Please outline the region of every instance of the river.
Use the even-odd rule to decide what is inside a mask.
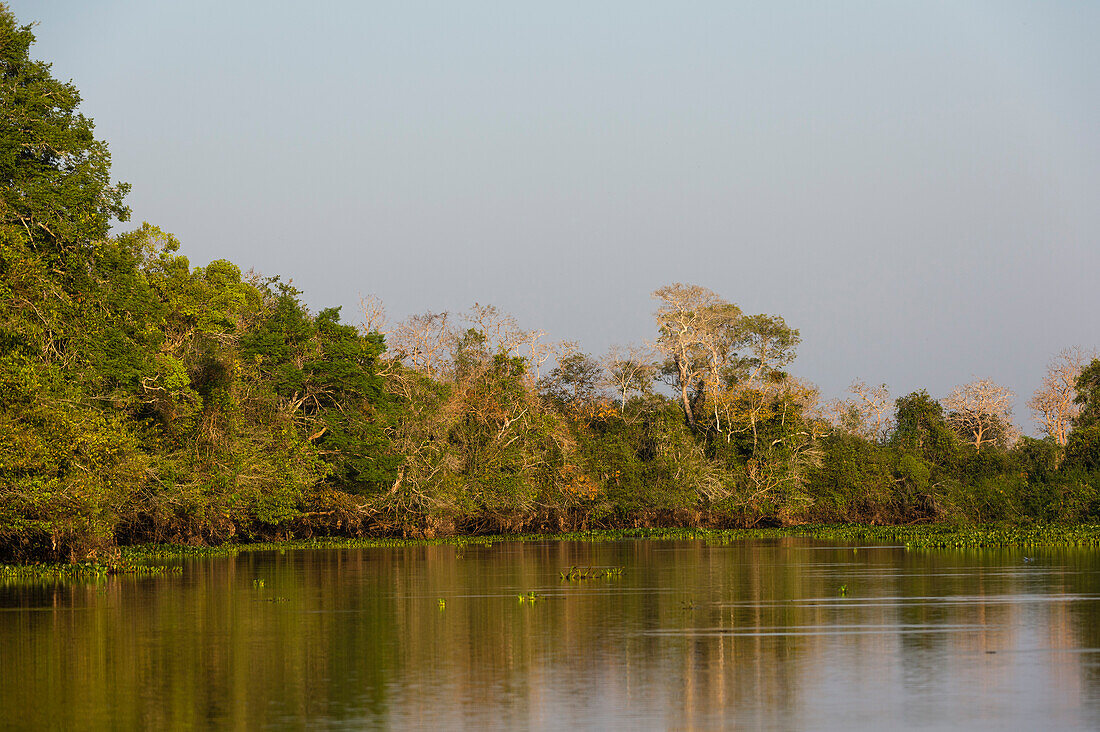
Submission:
[[[649,728],[660,729],[769,728],[828,729],[879,728],[1100,729],[1100,551],[1080,549],[918,550],[791,538],[710,543],[700,540],[563,541],[266,551],[185,560],[182,573],[151,577],[113,576],[96,583],[10,581],[0,585],[0,727],[72,729]],[[573,566],[581,577],[561,578]]]

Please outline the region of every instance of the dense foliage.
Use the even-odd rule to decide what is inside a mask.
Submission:
[[[192,268],[172,236],[149,224],[111,236],[110,222],[127,220],[126,184],[111,183],[109,153],[78,108],[79,94],[28,55],[34,35],[0,5],[0,519],[0,556],[76,558],[112,556],[122,544],[151,541],[207,545],[225,541],[334,535],[418,535],[676,525],[745,527],[813,522],[1080,522],[1100,517],[1100,360],[1080,370],[1067,440],[1016,438],[1005,414],[960,401],[941,403],[922,391],[895,400],[892,419],[848,405],[830,417],[817,403],[815,388],[787,373],[800,337],[779,316],[747,314],[704,288],[677,284],[657,290],[657,354],[614,352],[601,362],[564,345],[554,350],[491,307],[475,306],[465,317],[428,313],[387,330],[380,322],[360,328],[343,323],[338,309],[310,312],[295,289],[277,279],[246,275],[227,260]]]

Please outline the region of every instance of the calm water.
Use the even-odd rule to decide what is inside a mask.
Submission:
[[[101,585],[0,585],[0,726],[59,729],[464,727],[801,728],[1100,728],[1100,553],[1083,550],[1032,550],[981,551],[913,551],[883,546],[857,547],[793,539],[710,545],[701,541],[631,541],[262,552],[188,562],[182,575],[154,578],[112,578]],[[625,566],[619,578],[562,583],[558,572],[571,566]],[[516,595],[533,591],[543,599],[521,604]]]

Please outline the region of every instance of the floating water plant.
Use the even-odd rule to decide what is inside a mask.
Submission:
[[[745,529],[654,528],[606,530],[552,534],[519,534],[508,536],[458,536],[428,539],[411,539],[392,537],[362,538],[326,538],[245,544],[229,544],[213,547],[196,547],[176,545],[149,545],[122,549],[123,560],[131,559],[140,560],[197,556],[233,556],[243,551],[291,550],[304,549],[411,547],[449,545],[463,549],[470,546],[489,548],[502,541],[524,542],[567,541],[595,542],[638,539],[701,540],[713,544],[726,544],[732,541],[797,537],[826,540],[903,544],[910,549],[1058,546],[1100,547],[1100,524],[1029,526],[967,526],[948,524],[930,524],[911,526],[832,525],[803,525],[790,527]]]
[[[115,575],[125,575],[149,577],[182,573],[182,566],[148,564],[125,559],[114,563],[85,562],[66,564],[52,564],[36,563],[21,565],[0,565],[0,579],[24,581],[61,580],[84,581],[99,581]]]
[[[592,580],[597,579],[607,579],[621,576],[626,567],[598,568],[579,568],[572,566],[568,570],[564,570],[559,573],[560,578],[564,581]]]
[[[713,530],[694,528],[604,530],[556,534],[526,534],[507,536],[461,536],[427,539],[410,539],[391,537],[345,539],[337,538],[318,538],[275,543],[229,544],[213,547],[195,547],[179,545],[151,545],[121,548],[119,560],[109,563],[0,565],[0,579],[8,582],[59,581],[99,582],[111,575],[160,576],[184,572],[183,560],[191,558],[235,556],[244,551],[285,551],[317,549],[401,548],[448,545],[464,549],[469,546],[490,547],[501,541],[522,542],[570,541],[596,542],[641,539],[668,540],[697,540],[722,547],[736,541],[793,538],[864,543],[873,542],[903,546],[907,550],[958,549],[1065,547],[1100,548],[1100,524],[1015,526],[971,526],[932,524],[912,526],[808,525],[778,528]],[[613,578],[623,574],[623,568],[572,567],[559,573],[563,582]]]

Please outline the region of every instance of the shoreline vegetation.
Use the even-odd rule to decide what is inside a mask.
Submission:
[[[392,541],[361,537],[448,537],[697,526],[686,531],[754,530],[799,532],[805,524],[953,524],[960,536],[1076,536],[1092,545],[1100,515],[1100,358],[1079,348],[1059,354],[1030,404],[1046,436],[1021,437],[1011,418],[1011,391],[986,379],[972,381],[938,400],[922,389],[895,399],[885,386],[854,382],[849,397],[823,404],[814,386],[790,372],[801,336],[778,315],[750,314],[704,286],[677,283],[655,290],[654,346],[622,346],[598,358],[523,326],[493,306],[476,304],[465,313],[429,312],[391,323],[377,298],[364,298],[359,324],[345,323],[338,307],[312,312],[292,285],[221,260],[193,268],[173,236],[150,224],[112,234],[112,223],[128,221],[127,184],[111,181],[109,152],[79,108],[80,94],[30,57],[34,34],[0,3],[0,372],[0,562],[52,561],[117,572],[135,545],[233,546],[258,541]]]
[[[0,582],[84,581],[97,582],[112,576],[156,577],[184,573],[183,560],[208,557],[233,557],[252,551],[289,551],[315,549],[411,548],[424,546],[485,547],[506,543],[579,542],[617,542],[640,539],[675,540],[700,540],[713,546],[749,540],[811,539],[838,542],[873,542],[883,547],[898,546],[910,550],[933,549],[975,550],[980,549],[1047,549],[1100,547],[1100,524],[1080,524],[1072,526],[961,526],[950,524],[928,524],[916,526],[879,526],[852,524],[788,526],[765,528],[654,528],[598,529],[588,532],[470,536],[456,535],[434,538],[366,537],[357,538],[329,537],[207,546],[191,546],[183,544],[152,544],[124,547],[109,561],[49,562],[0,566]]]
[[[359,538],[324,537],[315,539],[198,546],[175,544],[154,544],[123,547],[112,561],[104,562],[0,564],[0,582],[82,581],[95,582],[117,575],[151,577],[184,573],[183,560],[210,557],[233,557],[243,553],[265,551],[281,552],[319,549],[410,548],[429,546],[452,546],[460,549],[470,546],[490,547],[498,543],[585,542],[604,542],[642,540],[700,540],[714,546],[738,541],[800,539],[849,542],[874,542],[881,547],[900,546],[908,551],[919,550],[1048,549],[1100,547],[1100,524],[1015,526],[963,526],[947,524],[908,526],[843,525],[814,525],[745,529],[665,528],[606,529],[578,532],[470,536],[458,535],[428,539],[391,537]]]

